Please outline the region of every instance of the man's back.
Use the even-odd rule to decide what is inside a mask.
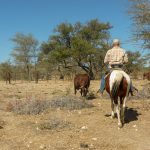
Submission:
[[[128,62],[128,57],[125,51],[125,49],[124,51],[121,47],[120,49],[120,41],[118,39],[114,39],[113,42],[113,48],[107,51],[104,61],[105,64],[108,65],[109,72],[111,71],[110,68],[121,69],[122,69],[123,65],[124,64]],[[103,76],[101,80],[100,91],[100,92],[102,95],[105,88],[105,76]],[[133,94],[134,89],[133,91],[133,89],[132,82],[130,82],[130,90],[132,96]],[[123,74],[123,75],[126,79],[129,78],[127,74],[123,71],[122,70]]]
[[[114,46],[113,48],[107,51],[104,61],[104,63],[108,63],[109,65],[118,64],[122,65],[123,64],[128,62],[128,58],[127,55],[123,49],[118,46]]]

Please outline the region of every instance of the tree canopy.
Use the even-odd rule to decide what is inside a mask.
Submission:
[[[103,53],[106,51],[109,46],[108,42],[110,37],[109,30],[111,29],[111,25],[108,23],[103,23],[96,19],[95,19],[83,24],[79,22],[78,22],[74,24],[66,23],[62,23],[56,27],[54,31],[54,35],[51,35],[47,43],[43,43],[41,47],[41,52],[44,54],[43,57],[46,57],[51,60],[60,67],[57,68],[63,67],[61,68],[69,68],[77,66],[79,67],[88,73],[91,77],[92,78],[94,78],[94,71],[98,70],[99,62],[97,62],[97,56],[101,59],[104,55]]]
[[[12,65],[7,62],[0,66],[2,69],[1,76],[4,80],[5,74],[7,74],[15,79],[22,79],[35,80],[37,84],[39,78],[43,79],[44,78],[48,80],[52,74],[56,76],[60,76],[62,79],[65,75],[69,76],[73,75],[78,72],[83,73],[87,72],[92,79],[98,78],[104,73],[106,68],[104,62],[104,58],[107,51],[111,47],[110,42],[111,35],[110,34],[110,29],[113,27],[108,23],[103,23],[97,19],[93,19],[85,23],[77,22],[73,24],[66,22],[58,24],[51,35],[49,35],[48,41],[45,41],[40,44],[40,48],[38,42],[31,34],[27,34],[17,33],[12,39],[14,46],[11,54],[15,62]],[[149,59],[149,55],[143,57],[140,52],[134,52],[128,51],[129,62],[126,66],[126,71],[130,74],[140,70],[145,67]],[[141,35],[141,39],[144,43],[145,48],[148,48],[148,42],[144,40]],[[139,0],[132,0],[133,3]]]
[[[146,49],[150,50],[150,1],[148,0],[129,0],[131,3],[131,7],[129,9],[129,13],[133,22],[133,36],[134,40],[139,41],[141,41],[144,49]]]
[[[26,35],[21,33],[16,33],[16,34],[11,40],[15,43],[15,47],[13,48],[12,55],[17,65],[18,63],[20,67],[21,65],[26,70],[28,78],[29,78],[30,74],[30,65],[34,63],[35,66],[36,61],[38,56],[37,55],[38,47],[37,49],[38,43],[38,41],[30,34]]]

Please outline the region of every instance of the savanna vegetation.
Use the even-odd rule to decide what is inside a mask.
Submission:
[[[150,85],[148,80],[140,80],[132,79],[133,84],[139,91],[132,98],[129,94],[125,116],[125,123],[123,129],[117,129],[117,118],[110,119],[111,114],[110,99],[109,95],[104,91],[103,97],[100,97],[97,91],[99,87],[99,80],[92,80],[90,83],[89,92],[86,97],[81,97],[79,90],[74,97],[73,80],[59,80],[62,79],[72,79],[75,73],[88,73],[92,79],[99,79],[101,75],[105,72],[106,68],[103,62],[106,51],[111,47],[111,42],[112,38],[110,32],[113,27],[110,22],[102,22],[96,18],[83,23],[79,22],[74,23],[64,22],[55,27],[54,32],[49,36],[47,41],[40,42],[31,34],[16,33],[11,39],[13,43],[13,48],[11,54],[11,59],[0,64],[0,79],[6,81],[7,85],[2,81],[0,81],[0,145],[2,150],[25,150],[29,149],[34,150],[44,149],[49,150],[76,150],[80,149],[99,150],[148,150],[150,147],[149,136],[150,138]],[[129,61],[124,70],[133,77],[139,78],[142,73],[150,70],[150,21],[150,5],[149,0],[129,0],[131,5],[127,14],[131,17],[133,25],[132,34],[132,42],[139,43],[139,51],[135,50],[127,50]],[[53,76],[58,80],[50,80]],[[37,84],[39,80],[44,80]]]
[[[11,80],[27,80],[31,81],[34,80],[37,84],[39,79],[48,80],[54,76],[60,79],[69,78],[71,79],[74,74],[80,72],[88,73],[92,79],[100,78],[100,77],[104,72],[106,68],[103,62],[106,52],[111,46],[111,39],[110,30],[113,28],[110,22],[105,23],[100,21],[97,19],[93,19],[84,23],[78,22],[74,23],[65,22],[60,24],[56,26],[52,34],[48,36],[48,40],[41,43],[31,34],[16,33],[16,35],[11,39],[14,44],[11,55],[13,61],[7,61],[0,64],[0,73],[1,79],[5,80],[11,83]],[[149,70],[150,66],[150,52],[149,54],[150,46],[150,4],[148,0],[130,0],[130,6],[127,14],[131,17],[133,25],[132,32],[132,37],[133,42],[140,42],[141,44],[140,51],[134,50],[127,50],[129,58],[129,63],[125,67],[126,72],[133,75]],[[143,55],[143,50],[147,51],[146,55]]]

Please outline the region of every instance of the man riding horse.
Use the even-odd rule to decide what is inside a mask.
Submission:
[[[118,39],[114,39],[113,41],[113,45],[112,49],[108,50],[105,57],[104,62],[108,67],[108,70],[105,77],[104,75],[101,80],[100,88],[99,90],[102,97],[103,93],[103,92],[105,88],[105,79],[108,73],[109,73],[113,70],[118,70],[116,69],[122,70],[124,63],[125,65],[128,61],[128,57],[127,54],[124,49],[123,50],[120,46],[120,41]],[[137,90],[136,88],[132,86],[132,81],[130,87],[130,92],[133,97],[133,93],[134,89]],[[124,73],[126,74],[125,71]]]

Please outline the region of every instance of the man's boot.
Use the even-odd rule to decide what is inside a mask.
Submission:
[[[138,94],[138,89],[131,85],[129,92],[131,93],[131,96],[136,96],[133,94],[135,90],[136,91],[137,91]]]

